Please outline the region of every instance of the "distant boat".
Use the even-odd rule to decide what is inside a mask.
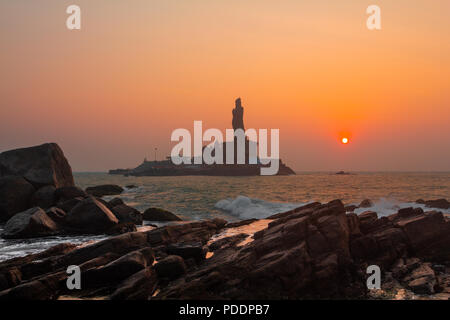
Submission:
[[[343,171],[340,171],[335,174],[337,175],[351,175],[351,173]]]

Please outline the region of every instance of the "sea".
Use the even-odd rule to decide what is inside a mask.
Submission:
[[[163,208],[176,214],[184,220],[200,220],[218,217],[230,221],[235,221],[253,218],[263,219],[275,213],[284,212],[311,202],[318,201],[323,203],[339,198],[346,204],[358,204],[365,199],[372,199],[373,207],[355,210],[355,214],[370,210],[376,211],[380,217],[396,213],[400,207],[425,207],[414,202],[418,199],[428,200],[443,198],[450,199],[450,172],[357,172],[346,175],[338,175],[332,172],[298,172],[297,175],[289,176],[220,177],[201,176],[165,177],[128,177],[103,173],[74,173],[76,185],[82,188],[105,184],[116,184],[126,188],[120,196],[126,203],[142,211],[150,207]],[[52,237],[22,240],[10,240],[0,239],[0,261],[41,251],[63,242],[82,244],[98,241],[107,237],[101,236]],[[438,209],[449,216],[450,210]]]

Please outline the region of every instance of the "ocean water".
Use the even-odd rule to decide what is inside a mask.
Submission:
[[[128,204],[142,211],[150,207],[158,207],[171,211],[186,220],[197,220],[218,217],[231,221],[253,218],[265,218],[273,214],[289,210],[313,201],[325,202],[335,199],[340,199],[346,204],[357,204],[364,199],[369,198],[375,203],[372,208],[358,209],[354,212],[359,213],[366,210],[374,210],[381,216],[391,214],[404,207],[424,207],[413,202],[420,198],[425,200],[443,198],[450,199],[450,173],[356,173],[349,175],[338,175],[326,172],[320,173],[299,173],[295,176],[215,177],[190,176],[184,177],[127,177],[102,173],[75,173],[76,184],[83,188],[103,184],[116,184],[121,186],[134,185],[138,188],[127,189],[119,196]],[[58,237],[30,240],[0,240],[0,261],[10,258],[40,251],[62,242],[83,243],[90,240],[95,241],[104,237],[100,236],[94,237],[85,236],[81,237]],[[441,210],[446,214],[450,214],[450,210]]]

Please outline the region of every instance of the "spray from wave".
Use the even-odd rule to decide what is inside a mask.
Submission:
[[[379,200],[374,202],[372,207],[364,208],[359,208],[354,210],[354,213],[359,214],[366,211],[372,211],[377,212],[379,217],[388,216],[392,214],[397,213],[399,209],[411,207],[414,208],[421,208],[425,211],[440,211],[445,214],[450,214],[450,209],[429,208],[424,205],[413,202],[401,202],[394,199],[380,198]]]
[[[215,205],[215,208],[225,211],[230,214],[238,218],[243,219],[250,219],[252,218],[263,219],[275,214],[288,211],[299,207],[308,203],[284,203],[270,202],[254,198],[250,198],[245,196],[239,196],[234,199],[229,198],[218,201]]]
[[[229,198],[218,201],[215,205],[216,208],[226,212],[242,220],[254,218],[263,219],[275,214],[288,211],[302,206],[312,202],[300,203],[283,203],[271,202],[259,199],[246,197],[247,196],[239,196],[234,199]],[[429,208],[424,205],[413,202],[401,202],[394,199],[380,198],[379,200],[374,202],[373,206],[366,208],[359,208],[354,210],[354,213],[359,214],[366,211],[376,211],[379,217],[386,216],[397,213],[399,209],[408,207],[421,208],[425,211],[430,211],[434,210],[443,212],[445,214],[450,214],[450,209],[445,209]]]

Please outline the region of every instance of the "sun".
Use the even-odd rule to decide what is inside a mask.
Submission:
[[[342,144],[348,144],[349,143],[349,139],[347,137],[343,137],[341,140]]]

